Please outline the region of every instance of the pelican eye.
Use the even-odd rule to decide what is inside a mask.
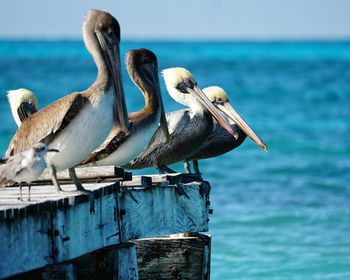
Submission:
[[[188,90],[187,90],[188,88],[193,89],[197,84],[197,83],[192,81],[192,80],[188,78],[184,78],[181,82],[177,84],[176,89],[183,93],[188,94]]]
[[[215,98],[215,103],[218,104],[223,104],[225,102],[222,98],[218,97],[219,98]]]
[[[113,29],[109,28],[107,32],[107,33],[109,37],[113,37],[114,35]]]
[[[186,89],[186,87],[183,82],[181,82],[177,84],[176,89],[181,92],[186,94],[188,93]]]

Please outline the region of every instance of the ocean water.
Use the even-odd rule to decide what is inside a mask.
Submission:
[[[264,152],[248,138],[238,149],[220,157],[201,161],[200,166],[205,179],[211,182],[211,202],[214,212],[210,219],[210,230],[213,237],[211,273],[213,279],[350,279],[350,67],[350,42],[260,42],[147,42],[137,41],[122,43],[122,56],[130,49],[144,47],[153,50],[158,57],[160,69],[177,66],[186,67],[194,74],[200,86],[218,85],[226,89],[230,96],[231,103],[268,145],[269,153]],[[0,41],[0,154],[4,154],[8,143],[16,129],[6,98],[6,90],[24,87],[32,89],[38,96],[42,107],[71,92],[87,88],[95,78],[96,70],[92,60],[81,41]],[[123,68],[128,109],[134,111],[142,107],[143,99]],[[163,81],[161,80],[166,110],[170,111],[180,108],[166,93]],[[181,171],[181,163],[172,167]],[[137,173],[155,172],[151,169]]]

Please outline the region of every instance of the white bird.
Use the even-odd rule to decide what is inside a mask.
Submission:
[[[37,179],[42,173],[46,167],[45,154],[49,152],[60,152],[57,150],[51,148],[45,144],[39,143],[34,145],[29,149],[16,154],[7,159],[3,159],[0,165],[0,176],[10,181],[19,183],[20,189],[20,198],[22,201],[22,183],[27,183],[29,191],[29,201],[30,199],[30,186],[31,182]]]
[[[38,107],[38,101],[36,97],[33,92],[29,90],[24,88],[19,88],[21,89],[13,90],[9,90],[7,95],[11,110],[14,119],[18,127],[20,127],[22,122],[27,118],[29,117],[39,110]]]

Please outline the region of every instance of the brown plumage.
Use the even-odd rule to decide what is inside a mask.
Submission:
[[[12,139],[5,155],[6,158],[27,149],[32,145],[31,143],[36,143],[40,142],[49,145],[55,137],[57,137],[62,130],[76,117],[86,102],[89,102],[87,97],[84,96],[80,93],[74,93],[60,99],[39,111],[30,117],[26,119],[26,121],[22,123],[21,129],[18,130]]]
[[[129,114],[130,129],[128,135],[115,125],[109,135],[99,148],[89,155],[81,164],[100,165],[114,165],[119,166],[128,162],[137,156],[147,145],[156,131],[160,122],[162,131],[168,139],[168,131],[166,123],[164,110],[159,83],[157,59],[154,53],[146,49],[136,49],[128,52],[126,59],[127,70],[131,78],[135,84],[140,90],[144,96],[145,100],[145,105],[140,111]]]
[[[56,190],[60,190],[56,175],[56,170],[68,169],[72,179],[78,190],[84,190],[75,174],[74,166],[78,164],[106,138],[115,122],[123,131],[127,131],[128,122],[121,77],[119,46],[120,36],[120,27],[116,19],[108,13],[92,9],[85,18],[83,28],[83,36],[86,47],[92,55],[96,64],[98,71],[96,80],[87,90],[70,94],[51,104],[27,119],[17,131],[9,145],[6,156],[14,155],[26,149],[39,142],[50,144],[60,150],[59,154],[47,156],[48,165]]]

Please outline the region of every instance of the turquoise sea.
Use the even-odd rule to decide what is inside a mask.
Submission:
[[[212,184],[211,201],[214,212],[210,220],[210,230],[213,236],[211,275],[215,279],[350,279],[350,42],[171,42],[129,41],[122,43],[122,57],[130,49],[142,47],[151,49],[158,57],[160,69],[177,66],[187,67],[195,76],[200,86],[220,85],[230,94],[231,103],[268,145],[269,153],[265,152],[248,139],[237,149],[225,155],[200,162],[203,175]],[[6,90],[24,87],[32,89],[38,96],[42,107],[71,92],[87,88],[95,78],[96,70],[93,62],[81,41],[0,41],[0,154],[4,154],[8,143],[16,129],[6,98]],[[123,68],[128,111],[135,111],[143,106],[143,98]],[[163,81],[161,80],[166,110],[170,111],[180,108],[166,93]],[[181,171],[181,164],[172,167]],[[154,170],[141,171],[148,174]]]

